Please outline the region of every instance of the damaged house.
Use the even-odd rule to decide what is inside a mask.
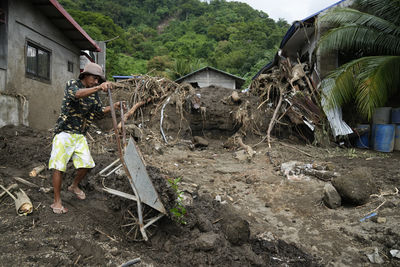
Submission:
[[[100,48],[56,0],[1,0],[0,5],[0,119],[0,127],[11,124],[16,126],[21,124],[38,129],[47,129],[53,126],[58,116],[66,81],[78,77],[80,70],[80,58],[82,50],[101,52]]]
[[[253,93],[264,97],[266,102],[275,96],[281,95],[283,96],[280,102],[276,98],[274,105],[277,110],[284,110],[281,112],[289,117],[291,122],[297,125],[302,125],[310,131],[314,132],[314,137],[323,133],[315,133],[316,129],[321,122],[320,105],[319,101],[320,97],[319,86],[323,78],[330,72],[347,61],[340,53],[336,52],[322,56],[316,53],[316,48],[318,41],[324,32],[328,29],[326,25],[321,25],[317,19],[323,15],[330,9],[336,7],[346,7],[352,4],[354,0],[342,0],[302,20],[294,22],[287,32],[280,44],[279,49],[272,62],[263,67],[253,78],[251,89]],[[342,119],[341,109],[337,109],[328,111],[324,109],[325,114],[328,119],[334,136],[352,134],[352,130]],[[277,113],[277,118],[281,115]],[[282,81],[285,85],[280,84]],[[275,87],[275,94],[273,87]]]
[[[222,87],[232,89],[240,89],[243,84],[244,84],[245,80],[239,77],[217,69],[209,66],[202,68],[186,75],[174,81],[178,83],[183,83],[185,82],[191,84],[193,87],[198,88],[208,87],[212,85],[219,87]]]

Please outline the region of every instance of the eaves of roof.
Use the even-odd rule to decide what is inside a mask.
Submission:
[[[231,77],[238,81],[239,82],[244,83],[245,81],[246,80],[240,77],[217,69],[209,66],[207,66],[200,69],[186,75],[181,77],[174,81],[178,83],[186,78],[195,74],[196,73],[207,70],[207,69],[212,70],[216,72],[218,72]]]
[[[82,50],[87,50],[91,51],[100,52],[101,49],[96,43],[82,28],[71,16],[61,5],[57,0],[29,0],[32,4],[35,7],[43,13],[56,27],[62,31],[64,35],[72,41],[76,46]]]
[[[333,7],[334,7],[347,0],[341,0],[309,16],[304,19],[299,21],[295,21],[288,30],[282,40],[280,44],[279,49],[282,49],[285,45],[296,32],[299,28],[303,27],[308,24],[313,23],[314,23],[316,17],[321,13]],[[277,55],[276,55],[273,61],[264,66],[252,79],[256,79],[260,74],[267,70],[271,68],[277,64]]]

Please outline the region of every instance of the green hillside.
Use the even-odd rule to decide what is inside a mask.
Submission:
[[[254,74],[264,65],[270,61],[277,50],[279,43],[289,26],[284,20],[275,21],[268,17],[266,13],[254,10],[247,4],[222,0],[201,1],[197,0],[61,0],[59,1],[94,40],[109,40],[115,37],[120,36],[107,44],[107,76],[118,75],[145,74],[165,76],[174,79],[208,65],[245,78],[249,81]]]

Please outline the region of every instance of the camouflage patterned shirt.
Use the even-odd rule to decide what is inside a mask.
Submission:
[[[55,133],[64,132],[79,134],[84,134],[87,132],[88,128],[95,118],[97,119],[101,118],[104,114],[104,108],[100,100],[97,92],[86,97],[79,99],[75,97],[76,92],[80,89],[85,88],[81,80],[71,80],[67,82],[67,84],[64,93],[64,97],[62,103],[61,109],[61,113],[56,123],[55,129]]]

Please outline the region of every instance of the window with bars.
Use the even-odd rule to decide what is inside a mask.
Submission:
[[[35,44],[29,42],[27,43],[26,54],[27,59],[26,62],[26,72],[27,76],[33,78],[37,78],[49,81],[50,79],[50,59],[51,53],[47,50]]]

